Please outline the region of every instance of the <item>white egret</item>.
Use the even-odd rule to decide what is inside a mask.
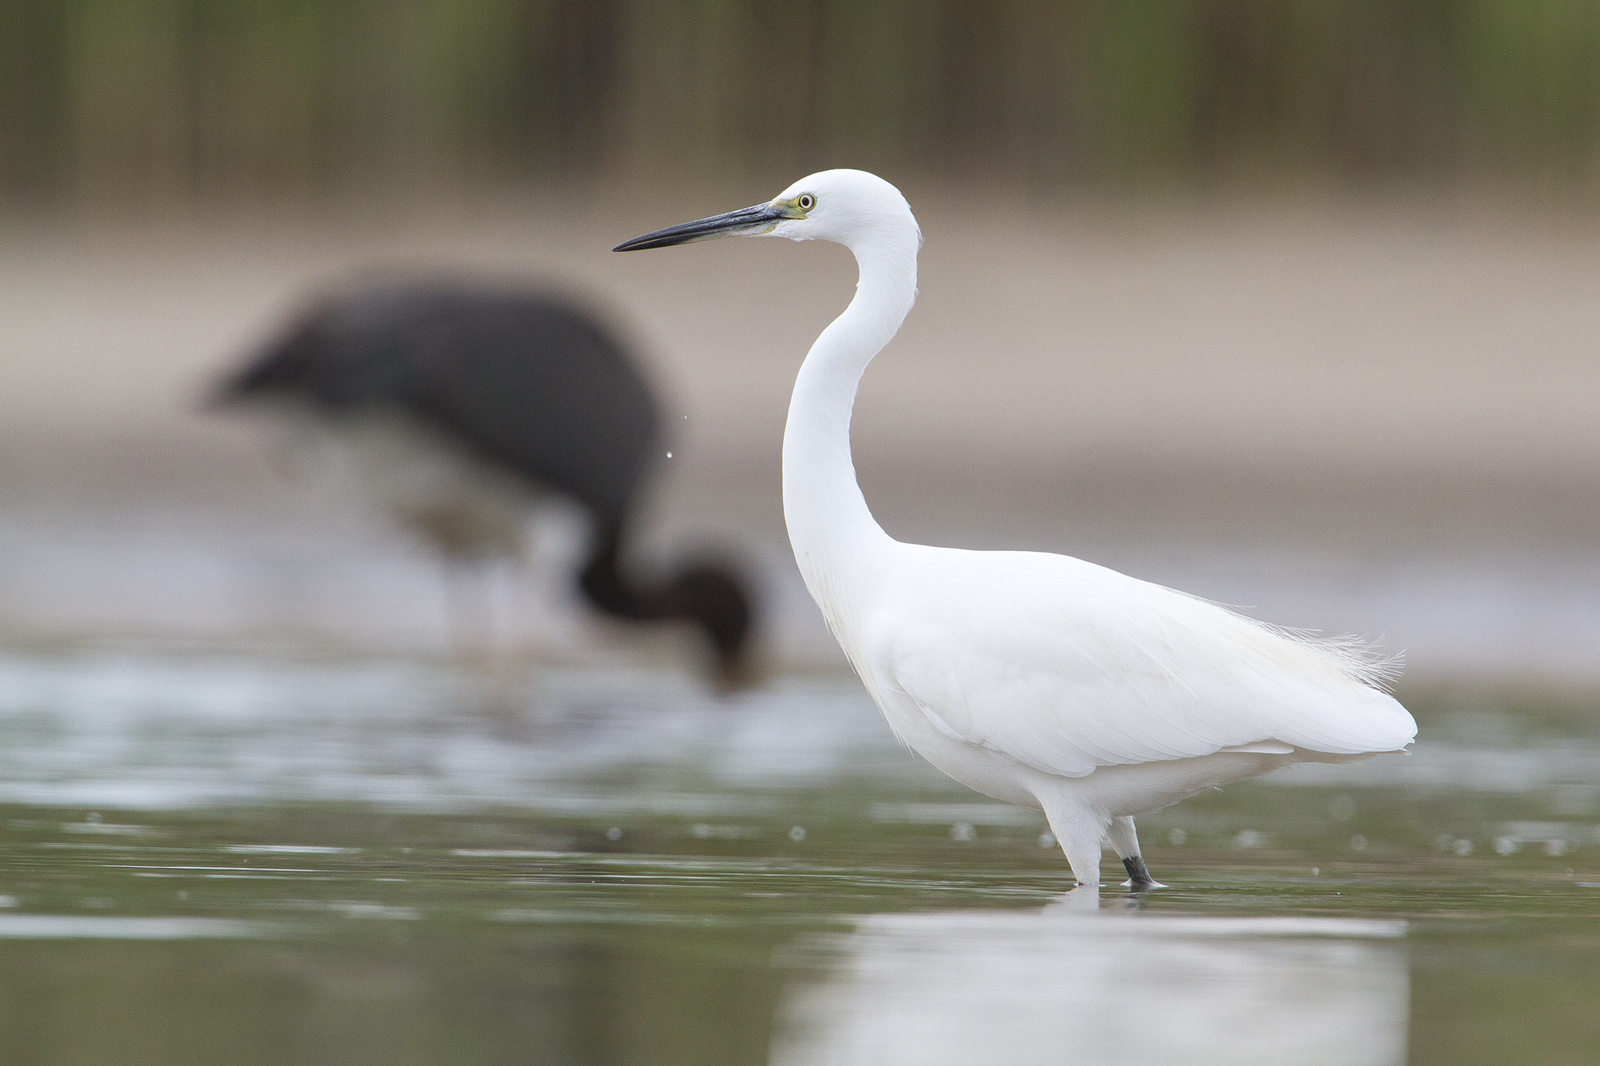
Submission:
[[[868,364],[895,334],[915,300],[920,230],[903,195],[886,181],[861,171],[838,168],[804,178],[767,203],[654,232],[621,244],[618,251],[659,247],[730,234],[832,240],[851,249],[860,268],[857,292],[845,311],[821,333],[798,371],[783,444],[783,510],[803,580],[861,679],[899,738],[949,776],[996,799],[1043,810],[1079,882],[1098,885],[1102,846],[1109,840],[1136,887],[1154,885],[1140,853],[1133,818],[1211,788],[1301,761],[1347,761],[1406,748],[1417,732],[1411,714],[1379,688],[1386,666],[1353,644],[1318,641],[1266,625],[1208,602],[1077,559],[1048,553],[957,550],[896,542],[875,522],[857,485],[848,431],[859,379]]]

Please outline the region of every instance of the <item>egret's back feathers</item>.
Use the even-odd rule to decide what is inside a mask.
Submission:
[[[1383,666],[1346,643],[1324,643],[1271,627],[1214,604],[1069,557],[1025,552],[976,552],[909,546],[872,612],[863,650],[888,683],[914,701],[941,734],[1006,754],[1042,772],[1080,778],[1103,766],[1194,757],[1230,750],[1265,751],[1284,746],[1334,755],[1402,749],[1416,734],[1411,716],[1375,683]]]

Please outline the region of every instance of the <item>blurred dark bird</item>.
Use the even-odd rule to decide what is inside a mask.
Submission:
[[[749,677],[753,609],[743,581],[717,565],[685,565],[662,581],[648,582],[628,573],[622,559],[631,512],[651,461],[662,449],[658,410],[648,385],[625,351],[592,318],[558,296],[482,285],[418,282],[377,287],[326,300],[304,315],[224,383],[216,396],[223,405],[259,404],[295,415],[335,440],[362,480],[364,492],[453,561],[465,564],[519,553],[528,509],[542,496],[556,494],[578,504],[590,520],[589,546],[576,580],[589,603],[612,618],[644,623],[687,621],[700,627],[711,645],[715,680],[726,687],[741,684]]]

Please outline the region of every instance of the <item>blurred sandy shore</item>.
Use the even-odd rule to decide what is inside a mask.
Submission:
[[[1300,626],[1385,635],[1422,678],[1478,674],[1600,681],[1600,224],[1387,202],[1199,209],[992,205],[913,195],[925,233],[920,305],[863,383],[854,436],[864,490],[886,529],[907,540],[1065,550]],[[441,269],[559,283],[605,310],[651,364],[673,411],[673,459],[662,458],[649,553],[707,540],[739,546],[760,565],[779,613],[775,644],[787,662],[837,661],[787,561],[778,494],[778,451],[791,378],[813,336],[848,300],[854,272],[844,249],[742,240],[619,257],[607,249],[635,233],[740,204],[713,198],[613,205],[598,200],[345,217],[9,226],[0,238],[0,631],[17,639],[134,635],[213,640],[345,640],[355,647],[425,647],[438,642],[437,591],[428,561],[342,501],[319,498],[275,471],[258,428],[199,412],[204,387],[319,286],[383,272]],[[504,594],[519,638],[579,653],[600,629],[566,621],[559,582],[507,578],[533,587]]]

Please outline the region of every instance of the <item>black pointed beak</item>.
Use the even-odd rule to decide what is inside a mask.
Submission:
[[[758,205],[658,230],[627,241],[615,247],[614,251],[628,251],[664,247],[724,236],[764,232],[778,222],[791,217],[781,209],[767,203]]]

